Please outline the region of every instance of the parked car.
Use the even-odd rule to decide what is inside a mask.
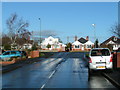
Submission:
[[[7,61],[11,59],[13,57],[18,57],[16,58],[21,57],[22,57],[21,53],[18,51],[7,51],[3,52],[0,56],[0,61]]]
[[[94,48],[90,51],[89,56],[89,72],[92,72],[94,70],[99,70],[108,69],[112,69],[113,65],[112,59],[112,55],[109,49],[107,48]]]
[[[21,53],[22,57],[28,58],[28,56],[26,52],[24,51],[18,51]]]

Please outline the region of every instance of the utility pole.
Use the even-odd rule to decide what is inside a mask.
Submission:
[[[39,18],[40,22],[40,51],[41,49],[41,18]]]

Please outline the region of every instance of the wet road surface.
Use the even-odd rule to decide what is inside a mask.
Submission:
[[[4,74],[2,76],[2,88],[39,88],[37,89],[44,88],[116,88],[100,73],[96,73],[92,76],[90,77],[90,81],[88,81],[88,69],[85,65],[85,60],[84,62],[83,57],[85,53],[81,53],[75,52],[74,53],[68,52],[61,52],[56,55],[51,57],[52,58],[45,59],[39,62],[36,62],[32,64],[27,65],[18,69],[12,71]]]

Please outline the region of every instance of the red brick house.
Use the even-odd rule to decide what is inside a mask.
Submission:
[[[119,47],[120,49],[120,38],[113,36],[109,38],[99,45],[102,47],[107,47],[112,49],[113,50],[118,50]]]

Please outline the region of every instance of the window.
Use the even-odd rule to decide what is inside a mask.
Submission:
[[[110,54],[109,50],[107,49],[101,49],[97,50],[92,50],[91,52],[91,56],[109,56]]]
[[[75,45],[75,48],[80,48],[80,46],[79,45]]]
[[[16,52],[15,51],[11,51],[11,54],[16,54]]]
[[[52,41],[52,39],[49,39],[49,41]]]
[[[86,45],[86,48],[92,48],[92,45]]]
[[[3,55],[9,55],[11,53],[9,52],[4,52]]]
[[[60,48],[59,45],[55,45],[54,47],[56,48]]]

